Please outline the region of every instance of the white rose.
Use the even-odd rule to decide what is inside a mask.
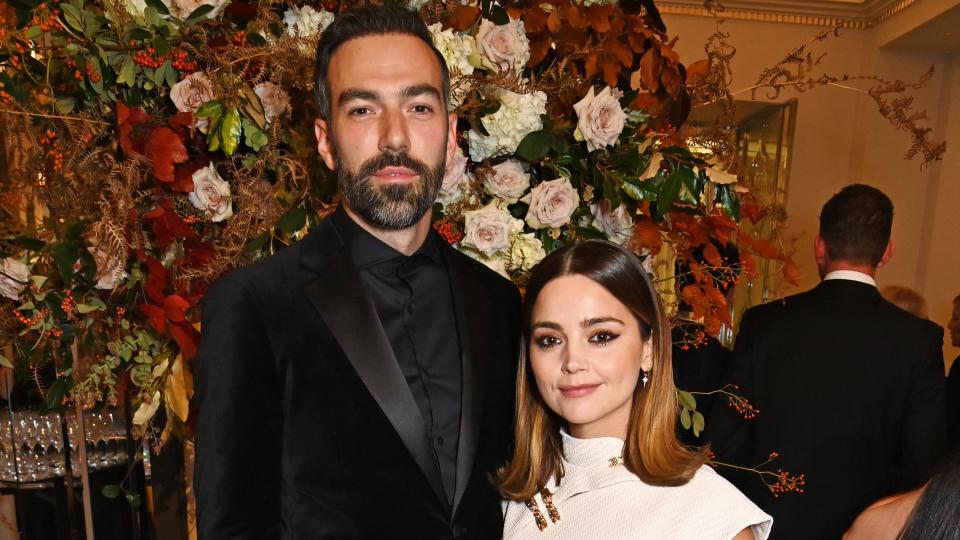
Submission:
[[[522,71],[530,57],[529,44],[522,21],[511,19],[506,25],[497,25],[483,18],[476,36],[477,46],[485,66],[498,71],[507,71],[512,70],[518,72]]]
[[[530,205],[526,217],[526,223],[531,227],[536,229],[549,228],[557,228],[567,223],[580,202],[578,194],[566,177],[543,182],[533,188],[530,194],[522,199]]]
[[[502,203],[493,200],[490,204],[478,210],[464,212],[465,226],[465,236],[461,242],[463,246],[475,249],[487,257],[491,257],[496,253],[507,249],[510,245],[511,234],[523,230],[523,221],[513,218]]]
[[[219,222],[233,216],[230,184],[220,177],[214,165],[210,163],[208,167],[197,170],[192,176],[194,184],[194,191],[189,194],[189,201],[198,209],[204,211],[213,222]]]
[[[474,130],[467,132],[471,159],[476,163],[488,158],[514,153],[524,137],[531,132],[542,129],[541,115],[546,113],[546,94],[539,90],[529,94],[517,94],[504,89],[499,89],[496,95],[502,106],[494,113],[480,119],[489,136],[485,136]]]
[[[530,176],[522,163],[516,160],[510,159],[492,166],[492,174],[487,174],[484,180],[484,186],[487,192],[511,204],[515,203],[526,191],[530,186]]]
[[[598,203],[590,205],[591,212],[602,230],[610,241],[622,245],[626,243],[632,236],[634,224],[630,213],[625,204],[619,205],[616,209],[611,211],[611,204],[609,200],[603,200]]]
[[[284,12],[284,22],[287,28],[287,33],[294,37],[300,37],[311,38],[323,32],[333,21],[335,17],[332,12],[322,9],[318,11],[309,6],[297,7],[294,6]]]
[[[266,122],[269,124],[273,119],[278,118],[290,110],[290,101],[289,96],[286,91],[276,84],[271,82],[263,82],[254,86],[253,91],[260,99],[263,106]]]
[[[171,13],[176,17],[182,19],[187,17],[202,5],[209,5],[214,8],[206,14],[206,19],[213,19],[220,15],[230,2],[230,0],[172,0]]]
[[[579,102],[573,106],[578,116],[577,132],[587,143],[588,150],[592,151],[616,144],[624,126],[626,115],[618,101],[623,95],[619,90],[606,87],[598,94],[594,96],[594,89],[591,87],[586,96]]]
[[[524,271],[529,271],[545,257],[546,253],[540,240],[536,237],[534,233],[527,233],[525,234],[517,234],[511,246],[510,255],[510,262],[512,268]]]
[[[172,86],[169,95],[178,111],[194,113],[205,103],[215,99],[213,84],[209,77],[204,72],[194,72]],[[208,118],[200,118],[195,120],[195,125],[205,134],[209,123]]]
[[[444,207],[460,200],[464,195],[472,177],[467,169],[467,165],[468,161],[462,150],[458,147],[453,159],[447,162],[442,184],[438,196],[438,200]]]
[[[0,295],[4,296],[16,301],[27,286],[30,273],[30,268],[21,262],[11,257],[6,257],[0,266]]]
[[[95,288],[105,290],[110,290],[116,288],[124,280],[129,276],[124,269],[123,261],[105,249],[99,247],[88,247],[87,250],[93,256],[97,266],[96,283]]]

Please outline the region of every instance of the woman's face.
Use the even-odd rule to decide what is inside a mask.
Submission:
[[[960,302],[955,302],[953,306],[952,318],[949,320],[948,327],[950,333],[952,346],[960,347]]]
[[[647,372],[652,366],[652,345],[642,339],[638,322],[626,306],[599,284],[584,276],[572,275],[553,279],[542,289],[533,308],[529,354],[532,369],[540,392],[548,407],[567,421],[570,434],[577,438],[614,437],[625,439],[634,391],[642,370]]]

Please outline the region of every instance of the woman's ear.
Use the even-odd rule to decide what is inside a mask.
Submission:
[[[654,345],[652,337],[644,341],[641,353],[641,359],[640,366],[642,371],[648,372],[652,369]]]

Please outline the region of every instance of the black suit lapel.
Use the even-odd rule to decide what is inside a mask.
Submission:
[[[348,252],[337,243],[338,249],[327,258],[325,268],[319,269],[320,277],[306,287],[307,295],[328,326],[353,367],[400,437],[441,501],[447,500],[443,490],[439,471],[425,429],[425,424],[376,313],[373,302],[365,292],[358,273],[351,262]]]
[[[479,290],[469,278],[470,269],[460,255],[447,246],[443,251],[449,273],[457,330],[461,349],[462,383],[460,431],[457,458],[456,487],[453,504],[454,516],[470,479],[478,449],[485,391],[485,380],[481,365],[486,354],[488,299],[484,292]]]

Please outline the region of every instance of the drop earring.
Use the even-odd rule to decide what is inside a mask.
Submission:
[[[649,380],[647,374],[649,372],[643,371],[643,376],[641,380],[642,382],[643,388],[646,388],[648,381]]]

